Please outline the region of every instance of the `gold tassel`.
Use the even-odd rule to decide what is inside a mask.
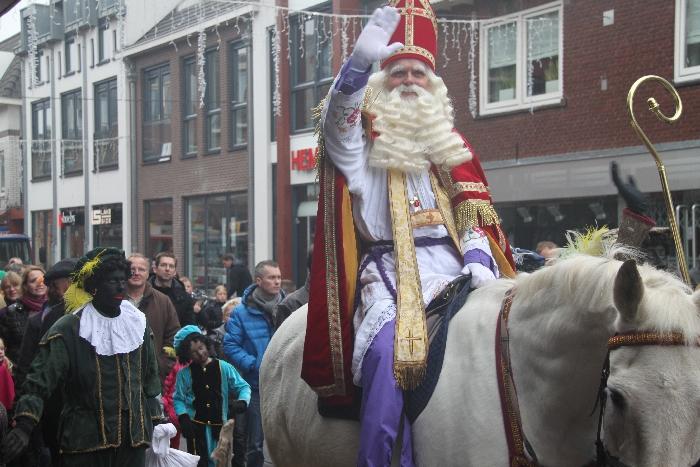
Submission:
[[[176,357],[176,353],[174,348],[173,347],[165,346],[167,347],[163,347],[163,350],[166,355],[172,357]]]
[[[479,215],[481,217],[483,225],[499,225],[498,215],[495,210],[488,200],[467,200],[460,203],[454,209],[457,229],[461,231],[469,227],[479,226]]]
[[[412,390],[419,386],[424,380],[426,372],[426,363],[414,364],[398,364],[394,363],[394,374],[398,387],[402,390]]]

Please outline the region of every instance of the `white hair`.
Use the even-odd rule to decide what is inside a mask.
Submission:
[[[420,173],[430,169],[430,161],[439,165],[443,164],[452,167],[472,159],[472,155],[460,136],[453,131],[453,108],[447,93],[447,89],[442,79],[434,74],[432,70],[420,63],[413,66],[426,74],[429,85],[424,89],[416,85],[407,86],[401,85],[391,91],[387,91],[387,81],[392,71],[404,64],[396,64],[370,76],[368,85],[374,90],[369,109],[374,118],[371,129],[379,135],[374,139],[369,158],[370,166],[384,168],[398,168],[406,172]],[[413,92],[418,96],[410,100],[401,96],[405,92]]]

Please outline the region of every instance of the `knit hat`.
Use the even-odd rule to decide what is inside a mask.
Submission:
[[[179,330],[174,337],[174,344],[173,346],[176,352],[178,351],[180,345],[185,338],[191,334],[198,333],[202,334],[199,327],[195,325],[187,325]]]
[[[112,247],[96,247],[77,260],[71,276],[72,285],[66,291],[64,295],[64,299],[66,314],[71,313],[93,300],[93,295],[84,290],[85,280],[91,276],[102,261],[110,257],[120,257],[126,260],[124,251],[120,249]]]
[[[421,60],[435,71],[435,58],[437,51],[437,19],[429,0],[390,0],[388,5],[396,8],[402,17],[388,44],[399,42],[405,44],[381,63],[382,70],[390,63],[398,59],[411,58]]]
[[[44,275],[44,280],[49,281],[61,278],[68,277],[74,272],[75,266],[78,260],[77,258],[67,258],[58,262],[51,267]]]

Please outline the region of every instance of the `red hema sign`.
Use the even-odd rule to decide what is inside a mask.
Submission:
[[[294,151],[291,151],[291,170],[307,170],[315,168],[315,159],[318,153],[319,149],[317,146],[315,149],[307,148],[309,149],[302,149]]]

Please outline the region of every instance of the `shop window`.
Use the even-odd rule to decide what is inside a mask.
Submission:
[[[123,248],[123,228],[122,207],[121,203],[107,205],[93,206],[91,220],[93,227],[93,244],[105,247],[110,247]]]
[[[247,95],[248,91],[248,48],[241,42],[237,42],[231,45],[231,71],[230,76],[231,94],[231,134],[230,139],[232,148],[238,148],[245,147],[248,141]]]
[[[481,114],[490,114],[528,108],[560,102],[562,93],[561,54],[562,33],[561,26],[562,7],[560,3],[546,5],[542,8],[527,10],[514,15],[499,18],[482,26],[480,88]]]
[[[171,89],[169,64],[146,70],[144,80],[144,100],[143,145],[143,162],[157,162],[170,160],[172,148],[171,129]]]
[[[205,96],[206,118],[206,144],[207,152],[215,152],[220,150],[221,146],[221,114],[220,91],[220,75],[219,50],[213,50],[206,53],[205,65],[206,89]]]
[[[700,79],[700,0],[676,0],[675,63],[675,74],[674,79],[679,82],[696,80]]]
[[[83,207],[76,207],[74,208],[64,208],[60,210],[59,219],[59,224],[61,235],[61,258],[79,258],[85,253],[85,211]]]
[[[42,266],[46,270],[52,266],[52,259],[50,254],[51,250],[51,246],[54,242],[53,233],[54,216],[52,210],[47,210],[43,211],[36,211],[32,212],[32,226],[33,264]]]
[[[50,108],[50,99],[46,99],[32,104],[32,137],[31,148],[32,180],[43,180],[51,178],[51,142],[52,134]]]
[[[117,90],[117,79],[115,78],[104,82],[96,84],[94,89],[95,105],[94,166],[94,170],[98,171],[118,168],[118,123]]]
[[[158,253],[166,251],[173,252],[173,203],[171,199],[147,201],[145,201],[145,211],[147,231],[146,234],[147,241],[146,250],[146,256],[153,259]]]
[[[61,95],[62,112],[62,138],[61,143],[62,175],[75,175],[82,174],[83,170],[83,141],[82,98],[82,92],[81,89],[67,93]]]
[[[192,279],[193,286],[212,295],[216,285],[225,284],[225,272],[220,260],[223,254],[231,252],[236,258],[246,262],[248,255],[248,201],[246,193],[237,193],[186,199],[186,275]]]
[[[198,76],[195,56],[191,56],[184,59],[183,64],[183,96],[184,100],[183,113],[184,118],[183,129],[183,137],[184,157],[197,157],[197,119],[198,99],[197,92]]]
[[[291,78],[291,128],[293,133],[312,131],[314,127],[314,122],[312,118],[312,110],[328,92],[333,80],[331,18],[326,16],[312,16],[300,15],[292,18],[290,27],[292,59]]]

